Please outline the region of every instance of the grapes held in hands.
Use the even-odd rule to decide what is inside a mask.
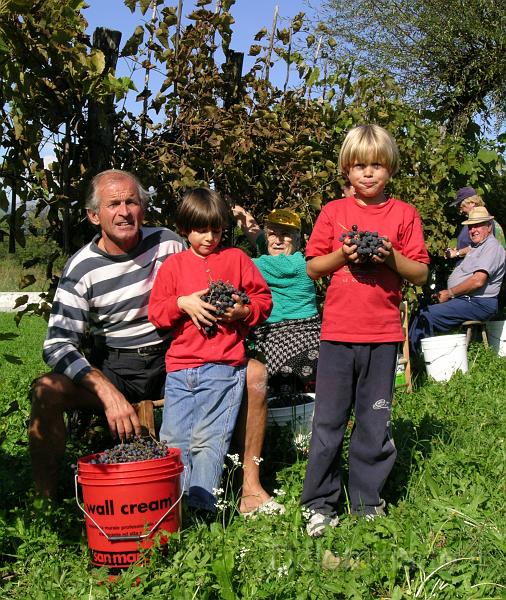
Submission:
[[[359,231],[359,230],[357,225],[353,225],[350,231],[342,233],[339,239],[343,243],[348,237],[350,241],[350,245],[357,245],[357,254],[365,261],[371,261],[373,256],[381,256],[379,249],[383,247],[383,243],[384,237],[378,235],[378,232],[364,231]]]
[[[210,282],[209,287],[209,292],[201,297],[202,300],[216,307],[215,315],[219,317],[224,315],[228,308],[232,308],[236,302],[232,297],[233,295],[237,295],[242,303],[243,304],[249,304],[250,300],[246,293],[238,290],[231,284],[220,280],[219,280]],[[203,327],[204,332],[210,337],[216,334],[217,328],[216,322],[211,325]]]

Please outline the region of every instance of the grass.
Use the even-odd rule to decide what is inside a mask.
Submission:
[[[46,268],[52,263],[52,273],[56,275],[60,274],[65,262],[65,257],[54,241],[29,235],[26,239],[24,248],[18,244],[15,255],[8,253],[8,242],[0,242],[0,259],[2,266],[0,273],[0,292],[33,291],[47,291],[49,284],[46,274]]]
[[[40,291],[45,291],[48,285],[46,278],[45,267],[40,265],[36,265],[28,269],[24,269],[12,255],[5,255],[1,257],[2,263],[2,268],[0,271],[0,292],[14,292],[21,291],[25,292]],[[33,275],[35,282],[29,286],[21,288],[22,283],[22,278],[28,275]]]
[[[38,318],[23,319],[18,330],[12,316],[0,313],[0,355],[2,379],[0,402],[0,435],[2,440],[0,534],[2,597],[39,600],[120,599],[311,599],[498,599],[506,597],[505,560],[505,445],[504,390],[506,386],[505,361],[476,343],[469,350],[470,371],[467,375],[457,374],[448,384],[437,384],[419,376],[413,394],[396,393],[393,427],[399,458],[383,493],[389,504],[389,517],[371,522],[357,520],[349,515],[343,498],[340,526],[319,539],[307,538],[299,502],[306,458],[289,446],[287,435],[269,435],[263,475],[282,491],[287,513],[281,517],[244,520],[231,508],[225,509],[211,526],[185,518],[182,531],[172,536],[165,551],[154,550],[150,565],[132,567],[114,582],[109,582],[105,570],[90,567],[82,517],[72,496],[72,472],[69,465],[88,450],[84,439],[71,443],[64,473],[66,498],[60,507],[50,510],[32,497],[25,430],[29,409],[27,395],[31,378],[45,371],[39,355],[46,324]],[[234,504],[232,494],[225,499]]]

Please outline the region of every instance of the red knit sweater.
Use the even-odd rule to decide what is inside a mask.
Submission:
[[[166,354],[166,368],[168,372],[195,367],[208,363],[222,363],[238,366],[246,363],[244,340],[250,328],[266,320],[272,308],[271,294],[264,279],[251,259],[242,251],[236,248],[221,248],[206,257],[200,257],[190,250],[168,257],[159,269],[151,293],[148,310],[148,318],[157,328],[171,329],[173,340]],[[244,320],[226,324],[219,323],[216,335],[209,338],[202,330],[198,330],[187,314],[181,311],[176,303],[179,296],[186,296],[206,288],[211,281],[220,279],[231,284],[237,289],[246,292],[250,299],[250,312]]]

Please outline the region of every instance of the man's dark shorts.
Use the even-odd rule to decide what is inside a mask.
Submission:
[[[134,403],[147,399],[158,399],[163,397],[166,377],[165,362],[165,354],[168,348],[168,342],[164,344],[149,348],[141,348],[139,352],[132,350],[118,350],[106,347],[95,350],[92,354],[90,362],[104,373],[107,378],[125,395],[129,402]]]

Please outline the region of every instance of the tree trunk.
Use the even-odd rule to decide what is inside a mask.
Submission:
[[[8,250],[9,254],[15,254],[16,248],[16,212],[17,208],[16,204],[17,186],[16,179],[12,179],[12,185],[11,208],[9,222],[9,246]]]
[[[228,49],[226,53],[225,73],[226,77],[226,87],[224,97],[224,107],[227,109],[234,104],[240,102],[242,73],[244,53]]]
[[[92,174],[96,174],[111,167],[111,161],[114,145],[114,123],[115,117],[114,96],[110,95],[100,102],[90,99],[88,109],[88,130],[87,135],[88,141],[89,163]],[[105,75],[108,71],[115,72],[119,51],[119,46],[121,39],[121,32],[98,27],[93,34],[93,47],[103,51],[105,58]]]

